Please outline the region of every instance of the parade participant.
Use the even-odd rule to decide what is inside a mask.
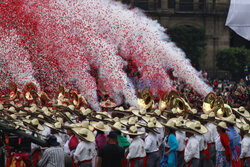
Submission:
[[[174,118],[169,120],[168,121],[165,125],[166,127],[166,129],[165,129],[167,136],[168,134],[167,141],[169,148],[170,149],[166,152],[165,152],[164,156],[168,157],[167,158],[167,160],[166,167],[177,167],[178,162],[177,161],[177,153],[178,145],[179,145],[177,140],[176,139],[175,132],[177,128],[176,128],[175,124],[175,120]]]
[[[124,150],[116,144],[117,142],[117,137],[115,133],[114,132],[110,132],[107,137],[107,144],[100,149],[98,153],[98,159],[96,167],[121,167],[121,162],[124,157]]]
[[[147,126],[145,126],[146,131],[147,133],[145,139],[145,147],[147,155],[147,167],[159,167],[160,165],[160,161],[159,146],[157,142],[157,134],[159,133],[156,129],[156,127],[154,123],[152,122],[148,122]]]
[[[146,165],[145,161],[144,161],[146,154],[145,148],[145,144],[143,140],[139,137],[145,132],[139,132],[136,126],[136,125],[128,128],[128,130],[122,130],[123,133],[129,135],[132,140],[130,145],[128,149],[128,154],[126,158],[128,159],[129,163],[128,167],[145,167]]]
[[[222,119],[222,120],[226,122],[229,130],[227,131],[226,132],[228,136],[230,144],[230,146],[232,153],[232,167],[236,167],[240,166],[240,140],[241,142],[240,136],[236,130],[234,126],[236,122],[236,118],[234,114],[232,114],[229,116],[224,118],[223,116]]]
[[[115,122],[115,123],[114,125],[110,125],[111,128],[113,132],[115,132],[117,135],[117,141],[119,146],[125,149],[130,145],[130,144],[127,139],[126,137],[122,136],[121,132],[122,128],[122,124],[119,122]]]
[[[217,130],[219,134],[216,138],[215,140],[216,152],[216,167],[229,167],[231,163],[232,153],[230,148],[229,139],[226,133],[224,132],[228,130],[228,129],[225,122],[220,122],[217,126]]]
[[[84,128],[73,128],[73,129],[81,141],[78,145],[75,152],[73,153],[75,162],[77,162],[79,167],[92,167],[92,160],[96,153],[95,145],[94,140],[95,142],[95,137],[93,133],[88,129]]]
[[[63,133],[64,134],[61,123],[59,122],[57,122],[53,125],[49,123],[45,123],[48,128],[49,126],[52,135],[56,137],[57,138],[57,142],[59,142],[61,147],[63,147],[65,143],[64,143],[62,138],[60,134],[61,133]]]
[[[62,148],[61,149],[59,142],[58,144],[57,140],[55,136],[50,136],[50,138],[48,140],[49,148],[45,150],[43,154],[41,159],[39,160],[38,165],[40,167],[62,167],[66,166],[64,164],[65,155],[66,155]]]
[[[50,133],[51,135],[51,130],[50,129],[45,123],[44,116],[40,114],[37,116],[37,118],[39,122],[42,126],[44,130],[39,133],[41,134],[43,139],[45,139]]]
[[[198,140],[196,136],[195,138],[195,135],[201,135],[207,132],[207,129],[197,121],[196,122],[188,121],[185,124],[187,128],[186,131],[186,135],[188,138],[188,139],[184,154],[184,159],[188,167],[196,167],[200,165],[200,145]]]
[[[98,122],[91,122],[91,125],[96,129],[97,133],[95,140],[97,148],[97,151],[99,151],[102,147],[106,145],[107,140],[105,134],[103,133],[109,131],[109,127],[106,125],[101,121]]]
[[[216,126],[210,121],[215,120],[211,118],[214,117],[214,112],[212,112],[208,115],[209,114],[203,114],[200,116],[200,120],[203,125],[208,129],[208,132],[202,135],[202,136],[204,140],[204,145],[203,149],[200,154],[200,166],[203,167],[211,167],[215,166],[215,165],[212,158],[211,159],[210,154],[212,157],[214,153],[215,155],[215,150],[212,146],[212,145],[214,142],[215,136],[213,136],[217,134]],[[209,116],[210,114],[210,118]]]
[[[242,122],[242,124],[236,126],[240,129],[240,134],[242,138],[241,146],[241,150],[240,159],[242,160],[241,163],[241,167],[245,167],[249,166],[250,162],[250,129],[249,124],[247,124],[244,122]]]
[[[73,163],[73,166],[75,167],[79,166],[75,163],[73,156],[73,152],[74,153],[77,146],[79,142],[77,138],[73,132],[71,128],[67,127],[66,126],[67,130],[67,135],[70,137],[66,142],[64,146],[64,149],[65,153],[69,154],[72,159]]]
[[[176,138],[178,143],[177,156],[178,161],[177,166],[180,167],[185,167],[186,165],[185,166],[184,155],[185,146],[186,132],[183,130],[182,130],[185,123],[182,117],[178,117],[180,118],[177,118],[175,125],[178,128],[175,133],[176,134]]]

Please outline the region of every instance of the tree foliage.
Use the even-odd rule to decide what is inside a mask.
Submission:
[[[228,48],[221,50],[220,49],[216,55],[217,62],[217,66],[219,69],[229,71],[232,75],[234,80],[235,79],[239,79],[243,77],[244,77],[244,70],[245,66],[246,66],[250,67],[250,50],[241,47],[231,47],[233,48]]]
[[[205,29],[203,28],[198,28],[191,26],[177,26],[175,27],[169,27],[168,31],[167,32],[169,35],[172,41],[176,43],[176,45],[182,49],[186,54],[186,55],[191,61],[192,65],[196,67],[197,68],[201,68],[199,67],[204,65],[203,64],[202,60],[206,53],[205,50],[206,40]]]

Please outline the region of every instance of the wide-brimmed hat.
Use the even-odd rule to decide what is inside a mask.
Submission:
[[[177,129],[176,124],[176,119],[174,118],[170,119],[169,119],[166,124],[163,125],[166,126],[168,128],[175,129],[176,130]]]
[[[43,131],[44,129],[44,127],[40,124],[38,119],[36,118],[35,118],[31,120],[27,119],[24,119],[23,121],[24,125],[27,125],[28,126],[33,130]]]
[[[132,113],[137,116],[139,117],[146,116],[147,112],[146,109],[139,109],[141,110],[134,109],[136,110],[132,110]]]
[[[228,130],[228,128],[225,122],[222,121],[218,123],[217,126],[226,130]]]
[[[80,111],[83,116],[87,116],[91,114],[92,112],[93,111],[89,108],[85,109],[86,108],[82,107],[81,106]]]
[[[97,112],[94,114],[99,115],[100,115],[104,117],[105,118],[112,118],[110,114],[107,113],[109,112]]]
[[[178,115],[178,109],[177,108],[173,108],[169,110],[164,111],[167,113],[171,115],[175,115],[174,116]]]
[[[93,133],[93,131],[92,133],[89,129],[85,128],[72,128],[73,132],[82,140],[89,141],[89,142],[93,142],[95,141],[95,137]]]
[[[70,123],[74,123],[73,122],[71,119],[71,114],[68,112],[62,112],[60,111],[58,112],[60,116]]]
[[[101,114],[97,114],[94,116],[89,116],[89,120],[96,121],[94,122],[102,121],[106,123],[113,123],[113,122],[112,118],[109,118]]]
[[[54,123],[56,124],[50,124],[52,123],[45,122],[45,125],[50,128],[54,130],[59,133],[65,133],[63,129],[63,127],[61,123],[59,122]]]
[[[106,125],[101,121],[97,122],[93,121],[89,123],[96,129],[104,132],[105,132],[109,131],[109,127]]]
[[[148,130],[152,132],[160,134],[158,133],[160,132],[156,129],[158,128],[155,123],[151,122],[146,123],[148,124],[139,123],[139,126],[141,126]]]
[[[159,119],[166,120],[168,119],[162,115],[160,110],[158,109],[157,109],[152,112],[154,113],[147,113],[150,115]]]
[[[135,117],[131,117],[127,118],[121,118],[120,121],[123,125],[128,126],[132,126],[137,124],[138,123],[138,119]]]
[[[110,127],[119,131],[120,131],[124,128],[124,124],[123,126],[120,122],[116,122],[112,125],[110,125]]]
[[[152,117],[149,115],[145,116],[143,116],[142,119],[147,123],[152,122],[155,126],[157,128],[161,128],[164,126],[154,117]]]
[[[137,128],[137,126],[131,126],[126,130],[121,130],[121,132],[128,135],[132,135],[135,136],[144,134],[146,132],[139,132]]]
[[[194,108],[190,110],[189,113],[189,114],[196,115],[197,115],[198,112],[197,109]]]
[[[240,124],[236,124],[237,128],[238,128],[243,131],[248,133],[248,132],[250,129],[249,124],[248,124],[238,123]]]
[[[238,108],[233,108],[234,112],[235,111],[241,116],[248,118],[250,118],[250,115],[248,111],[242,106]]]
[[[4,108],[3,110],[9,113],[12,113],[13,114],[17,112],[15,108],[15,107],[12,106],[8,108]]]
[[[114,113],[123,114],[124,115],[131,114],[131,111],[136,108],[132,107],[132,108],[125,110],[121,105],[120,107],[116,107],[114,110],[110,110],[110,112]]]
[[[224,121],[228,123],[235,124],[236,122],[236,118],[234,114],[231,114],[231,115],[227,117],[222,117],[218,119],[223,121]],[[215,118],[217,119],[219,118]]]
[[[55,147],[60,145],[60,143],[58,142],[56,137],[54,136],[50,136],[48,140],[47,141],[48,145],[51,147]]]
[[[215,116],[214,112],[210,112],[209,114],[201,114],[199,119],[205,121],[214,121],[215,120]]]
[[[182,116],[180,116],[176,118],[173,118],[175,122],[175,126],[179,129],[184,129],[185,128],[185,124],[186,120],[184,120]]]
[[[103,101],[100,102],[100,106],[104,108],[113,108],[117,106],[117,104],[113,102],[108,99],[109,100]]]
[[[204,126],[198,121],[192,122],[194,121],[187,121],[185,124],[187,128],[188,128],[192,130],[201,134],[204,134],[208,132],[206,131],[208,131],[206,127]]]
[[[53,113],[51,113],[51,112],[47,107],[43,107],[41,110],[44,115],[50,117],[52,117]]]

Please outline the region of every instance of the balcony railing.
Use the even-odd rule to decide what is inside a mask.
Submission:
[[[189,13],[206,14],[226,14],[228,12],[229,4],[230,3],[208,3],[202,2],[198,3],[190,2],[182,2],[178,3],[175,3],[174,9],[175,13]]]
[[[182,13],[201,14],[227,14],[229,6],[229,2],[222,3],[202,2],[180,2],[176,3],[176,1],[172,1],[171,5],[169,4],[168,10],[170,10],[174,12],[175,13]],[[155,1],[151,2],[147,0],[134,0],[134,4],[132,4],[132,5],[140,8],[146,11],[146,12],[153,13],[158,11],[162,9],[160,3],[159,5],[159,1]]]

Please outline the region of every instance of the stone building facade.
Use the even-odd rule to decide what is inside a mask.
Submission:
[[[230,0],[120,0],[124,3],[130,4],[132,8],[136,6],[141,8],[148,14],[155,19],[157,19],[161,25],[165,26],[163,27],[174,26],[187,25],[197,27],[204,27],[207,38],[206,51],[206,56],[203,61],[205,62],[205,68],[212,76],[219,75],[216,66],[216,60],[215,55],[218,49],[228,48],[230,45],[230,35],[229,28],[225,27],[225,23],[230,3]]]

